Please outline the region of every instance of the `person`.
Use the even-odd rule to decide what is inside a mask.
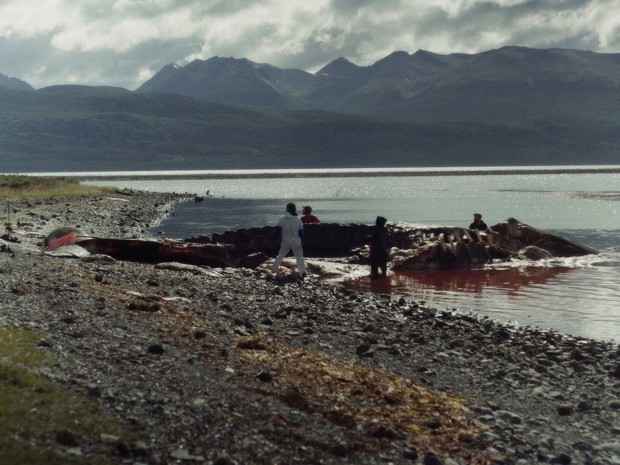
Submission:
[[[286,212],[279,220],[277,225],[274,230],[274,241],[280,240],[280,245],[279,252],[271,268],[272,273],[277,273],[282,262],[286,255],[292,250],[296,260],[297,269],[303,278],[306,276],[306,271],[301,240],[303,236],[303,225],[296,211],[296,206],[293,202],[286,205]]]
[[[474,221],[469,225],[469,229],[475,229],[485,231],[489,228],[488,227],[484,221],[482,221],[482,215],[479,213],[474,213],[473,218]]]
[[[370,255],[371,277],[378,277],[379,275],[378,271],[381,270],[381,275],[385,277],[387,272],[388,250],[388,244],[387,231],[385,226],[387,219],[381,216],[377,216],[375,226],[373,230],[370,246]]]
[[[320,222],[319,218],[312,214],[312,207],[310,206],[303,206],[302,213],[301,221],[305,224],[310,223],[320,223]]]

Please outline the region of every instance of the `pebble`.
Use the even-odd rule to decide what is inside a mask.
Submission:
[[[500,411],[495,412],[495,417],[496,417],[500,420],[513,424],[521,424],[522,420],[520,416],[511,412],[503,410],[498,410]]]

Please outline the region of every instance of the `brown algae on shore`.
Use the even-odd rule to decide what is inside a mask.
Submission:
[[[482,427],[472,419],[460,397],[449,393],[432,391],[409,379],[392,372],[370,368],[306,348],[287,347],[270,338],[259,335],[239,338],[237,345],[238,362],[244,365],[258,365],[267,369],[275,383],[252,388],[264,394],[273,396],[299,410],[319,414],[333,423],[343,426],[350,432],[351,441],[348,445],[323,444],[336,455],[346,456],[358,450],[389,447],[391,441],[401,441],[418,448],[425,453],[429,451],[460,457],[468,464],[485,465],[493,462],[493,455],[488,451],[489,445],[479,439]]]
[[[487,428],[476,421],[466,407],[464,399],[451,393],[434,391],[425,387],[413,380],[390,371],[370,368],[363,362],[339,358],[321,351],[285,345],[283,339],[262,333],[236,337],[233,351],[229,344],[211,335],[212,329],[202,316],[183,306],[170,307],[155,296],[144,295],[143,299],[159,301],[157,311],[141,311],[138,318],[142,321],[150,320],[166,338],[176,335],[194,345],[196,340],[195,331],[203,333],[199,339],[203,360],[229,373],[239,373],[228,379],[240,388],[261,396],[272,397],[294,409],[309,415],[319,415],[340,430],[347,439],[343,441],[335,438],[327,440],[307,429],[288,423],[284,413],[273,413],[268,421],[286,425],[286,434],[308,447],[326,451],[336,457],[354,457],[360,454],[376,454],[377,450],[387,452],[409,447],[415,448],[424,454],[434,452],[441,456],[460,457],[463,462],[472,465],[489,465],[495,460],[493,446],[482,439]],[[110,298],[124,297],[127,308],[144,308],[127,294],[127,290],[111,286],[104,289]],[[84,289],[94,284],[83,282]]]
[[[32,465],[45,463],[51,465],[99,465],[119,463],[118,458],[109,455],[115,453],[114,445],[99,443],[100,434],[129,439],[132,435],[102,410],[95,400],[84,393],[66,389],[36,372],[54,367],[55,359],[40,347],[47,344],[41,334],[31,329],[0,327],[0,462],[4,465]],[[94,444],[97,449],[95,457],[82,456],[81,443]]]

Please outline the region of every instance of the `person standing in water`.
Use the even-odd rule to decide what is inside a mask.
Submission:
[[[296,206],[293,202],[286,205],[286,212],[279,220],[277,225],[274,230],[274,240],[280,240],[280,246],[279,252],[271,268],[272,273],[277,273],[282,262],[288,252],[292,250],[296,260],[297,269],[303,278],[307,275],[303,254],[302,242],[303,232],[303,224],[296,211]]]
[[[388,248],[389,244],[388,243],[387,231],[385,227],[387,220],[385,217],[379,216],[376,219],[376,223],[373,229],[370,245],[370,254],[371,278],[379,277],[379,268],[381,271],[381,276],[385,277],[387,273],[387,264],[389,255]]]

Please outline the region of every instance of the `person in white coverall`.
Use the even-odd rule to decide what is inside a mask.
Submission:
[[[298,271],[302,276],[306,277],[306,269],[303,254],[302,244],[303,230],[303,224],[296,211],[296,205],[293,203],[288,203],[286,207],[286,212],[279,220],[274,232],[274,241],[280,240],[280,247],[279,252],[271,268],[272,273],[276,273],[279,269],[281,263],[291,249],[295,257]]]

